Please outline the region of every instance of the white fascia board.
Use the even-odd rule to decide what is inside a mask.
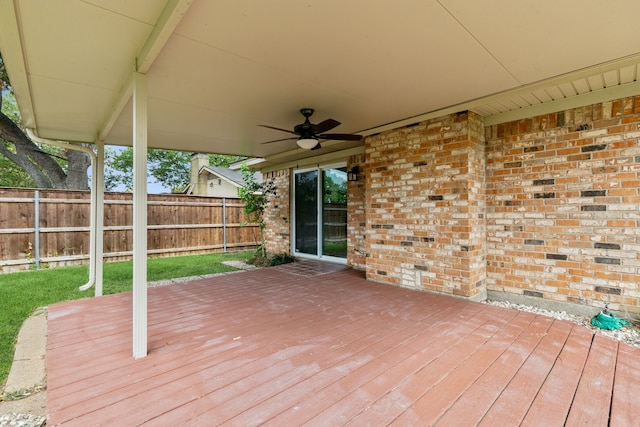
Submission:
[[[640,95],[640,82],[633,82],[622,85],[614,86],[596,91],[544,103],[488,116],[484,117],[484,124],[487,126],[519,120],[551,113],[614,100],[626,97]]]
[[[0,0],[0,38],[0,48],[16,99],[23,122],[23,126],[38,130],[28,76],[28,71],[27,66],[23,52],[21,34],[18,22],[18,18],[13,0]]]
[[[367,136],[396,129],[419,122],[436,118],[468,110],[472,110],[519,95],[533,92],[575,81],[581,79],[624,68],[634,65],[640,64],[640,54],[635,54],[626,57],[593,66],[521,86],[451,106],[413,117],[369,129],[358,133]],[[582,105],[604,101],[586,101]],[[509,114],[509,112],[495,114],[495,116],[502,114]],[[551,111],[561,111],[561,108]],[[561,103],[566,100],[557,100]]]
[[[240,169],[242,166],[242,164],[246,164],[248,166],[253,166],[258,165],[265,162],[267,160],[264,158],[250,158],[245,160],[236,162],[230,165],[228,169],[236,170]]]
[[[262,169],[261,172],[265,173],[285,169],[299,167],[305,167],[334,163],[338,161],[345,161],[349,157],[360,154],[364,154],[365,150],[364,146],[329,153],[322,155],[296,160],[275,165]]]

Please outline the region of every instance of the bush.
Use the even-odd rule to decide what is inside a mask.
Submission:
[[[265,256],[263,256],[263,251],[260,247],[256,252],[254,256],[247,262],[250,264],[259,267],[268,267],[295,262],[295,258],[285,253],[279,254],[268,254]]]
[[[272,255],[269,261],[269,266],[273,266],[290,263],[295,262],[294,258],[287,254],[283,253],[284,254],[280,254]]]

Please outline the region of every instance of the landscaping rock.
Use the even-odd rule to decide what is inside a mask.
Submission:
[[[563,311],[553,311],[523,304],[512,303],[505,301],[499,301],[487,300],[486,303],[491,305],[533,313],[551,317],[561,320],[567,320],[587,328],[594,333],[602,334],[635,347],[640,347],[640,328],[634,325],[626,326],[617,330],[604,330],[596,327],[591,324],[591,317],[570,314]]]
[[[0,414],[0,427],[40,427],[44,425],[47,417],[30,414],[22,414],[11,413],[7,414]]]

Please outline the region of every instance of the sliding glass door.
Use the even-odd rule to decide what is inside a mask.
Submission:
[[[294,253],[301,255],[346,259],[347,251],[347,184],[346,167],[338,166],[301,171],[294,174]]]

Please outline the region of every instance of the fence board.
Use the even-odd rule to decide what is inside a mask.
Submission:
[[[233,250],[255,248],[259,243],[258,226],[254,224],[244,225],[243,205],[239,199],[228,199],[183,195],[148,195],[148,254],[156,256],[168,256],[201,253],[222,252],[225,247],[224,236],[226,227],[226,247]],[[86,191],[48,190],[39,190],[40,220],[38,225],[40,240],[39,254],[42,261],[52,266],[85,263],[89,260],[90,193]],[[35,219],[34,203],[36,189],[0,188],[0,272],[6,272],[29,268],[34,263]],[[104,245],[105,261],[131,259],[133,211],[132,195],[128,193],[106,193],[104,211]],[[226,209],[226,224],[223,224],[223,209]]]

